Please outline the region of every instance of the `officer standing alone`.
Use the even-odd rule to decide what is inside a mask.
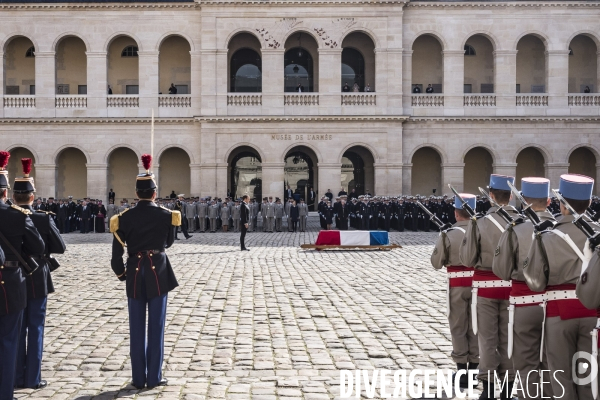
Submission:
[[[146,154],[142,156],[142,162],[147,172],[136,177],[136,192],[139,202],[136,207],[123,212],[113,217],[110,222],[110,231],[114,234],[111,264],[113,271],[121,281],[126,281],[126,286],[130,324],[130,352],[132,367],[132,385],[138,389],[167,385],[167,380],[162,377],[162,366],[164,354],[164,334],[168,292],[174,289],[178,284],[165,250],[173,244],[175,231],[181,224],[181,213],[158,206],[154,201],[158,192],[154,176],[150,171],[152,158]],[[127,245],[128,256],[125,264],[122,258],[126,248]],[[146,327],[146,308],[148,312],[148,323]]]
[[[240,210],[241,236],[240,237],[241,251],[246,251],[250,250],[245,247],[245,237],[249,226],[250,212],[248,205],[249,199],[249,195],[244,195],[242,199],[242,204]]]
[[[13,400],[19,335],[23,316],[23,311],[27,305],[27,293],[25,276],[28,272],[32,272],[29,265],[22,265],[28,254],[42,254],[44,250],[44,242],[30,218],[31,211],[26,210],[14,205],[10,206],[6,204],[8,184],[8,173],[5,169],[11,154],[3,151],[0,154],[0,222],[0,246],[5,257],[5,261],[0,264],[0,285],[5,296],[0,296],[0,400]]]
[[[16,385],[19,388],[41,389],[47,386],[47,382],[41,379],[41,369],[43,350],[43,344],[47,302],[47,295],[54,292],[51,271],[59,265],[54,259],[50,265],[50,254],[63,254],[66,248],[65,244],[53,219],[53,213],[49,211],[33,211],[32,205],[34,200],[35,187],[33,178],[29,177],[32,161],[29,157],[22,160],[24,177],[15,179],[13,187],[13,197],[14,203],[26,210],[31,211],[30,217],[45,243],[44,253],[32,254],[39,267],[34,273],[26,277],[27,291],[27,306],[24,311],[23,320],[20,335],[18,356],[17,360]]]

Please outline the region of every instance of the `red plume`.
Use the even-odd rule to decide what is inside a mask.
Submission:
[[[8,163],[8,161],[10,157],[10,153],[6,151],[0,151],[0,169],[4,169]]]
[[[152,156],[148,154],[143,154],[141,158],[144,168],[145,169],[148,171],[150,170],[152,162]]]
[[[22,158],[21,161],[23,169],[23,173],[24,173],[26,177],[28,177],[31,171],[32,159],[30,158]]]

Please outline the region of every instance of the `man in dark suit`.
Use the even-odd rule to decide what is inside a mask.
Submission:
[[[285,200],[292,199],[293,199],[293,192],[290,186],[288,184],[285,197]]]
[[[308,198],[308,203],[309,211],[314,211],[314,206],[316,198],[316,194],[312,187],[309,189]]]
[[[112,199],[114,203],[115,199],[115,197],[116,195],[112,188],[111,188],[108,195],[108,201],[109,199],[108,203],[110,204],[110,200]]]
[[[130,351],[132,370],[132,385],[140,390],[147,386],[150,389],[167,384],[167,380],[162,377],[162,368],[164,353],[164,334],[168,292],[179,286],[165,250],[174,243],[175,230],[181,223],[181,213],[158,206],[155,202],[157,188],[154,176],[150,171],[152,156],[145,154],[141,159],[147,172],[136,176],[136,193],[139,200],[136,207],[128,209],[110,219],[110,230],[113,236],[111,267],[119,280],[126,281],[126,291],[128,299]],[[126,249],[128,253],[127,262],[122,261]]]
[[[0,259],[2,268],[1,272],[3,293],[0,297],[0,399],[13,399],[19,334],[22,322],[24,310],[27,305],[27,297],[26,270],[29,266],[24,265],[19,261],[25,256],[31,254],[44,254],[44,242],[29,216],[32,212],[14,205],[10,206],[6,204],[8,184],[8,173],[5,169],[11,154],[3,151],[0,154],[0,222],[0,232],[4,239],[0,239]]]
[[[240,241],[241,247],[241,251],[246,251],[250,250],[245,247],[245,239],[246,233],[248,229],[250,216],[250,211],[248,205],[249,199],[249,195],[243,195],[242,202],[240,210],[241,230]]]
[[[81,233],[88,233],[90,229],[90,220],[92,215],[92,211],[90,206],[88,205],[86,201],[84,201],[81,208],[80,217],[81,225],[80,230],[81,228]]]
[[[34,273],[26,277],[27,293],[27,305],[24,312],[19,341],[16,374],[16,388],[42,389],[47,386],[47,382],[41,379],[41,370],[45,321],[48,294],[54,292],[51,276],[51,266],[48,258],[52,253],[59,254],[64,253],[66,247],[53,218],[54,214],[51,210],[33,212],[33,206],[35,188],[33,178],[29,177],[30,167],[26,169],[26,165],[31,166],[31,159],[23,158],[24,177],[15,179],[13,187],[13,199],[15,203],[24,209],[32,212],[30,217],[45,243],[45,248],[42,253],[29,255],[36,260],[39,267]]]

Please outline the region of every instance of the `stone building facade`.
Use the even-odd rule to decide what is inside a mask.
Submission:
[[[199,0],[195,2],[43,3],[0,3],[0,85],[3,89],[3,106],[0,110],[0,148],[12,151],[10,171],[15,177],[19,157],[32,156],[39,196],[105,198],[112,187],[120,198],[133,196],[133,177],[140,169],[139,155],[153,151],[161,196],[174,192],[200,196],[238,194],[282,196],[286,184],[303,196],[311,185],[319,194],[343,188],[386,195],[448,193],[447,182],[469,192],[485,184],[489,173],[547,176],[557,186],[559,175],[568,171],[598,176],[600,167],[600,24],[600,1],[565,1],[284,0]],[[150,145],[151,114],[155,115],[154,150]],[[168,94],[172,83],[178,94]]]

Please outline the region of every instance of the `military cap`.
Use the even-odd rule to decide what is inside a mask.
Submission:
[[[548,198],[550,186],[550,182],[548,179],[537,177],[526,177],[521,179],[521,192],[523,196],[530,198]]]
[[[147,172],[137,175],[136,184],[136,190],[156,190],[157,186],[155,180],[154,174],[150,171],[152,163],[152,156],[148,154],[143,154],[141,158],[143,165]]]
[[[8,161],[10,157],[10,153],[6,151],[0,151],[0,189],[6,189],[10,188],[9,181],[8,172],[5,168],[8,163]]]
[[[587,200],[591,199],[594,182],[594,179],[587,176],[574,174],[565,174],[560,177],[559,191],[563,197],[575,200]]]
[[[30,176],[32,160],[28,158],[21,159],[23,173],[23,177],[15,178],[13,190],[14,193],[28,193],[35,192],[34,180]]]
[[[507,182],[514,184],[514,177],[510,176],[494,174],[491,174],[490,179],[489,188],[493,189],[510,191],[511,190]]]

